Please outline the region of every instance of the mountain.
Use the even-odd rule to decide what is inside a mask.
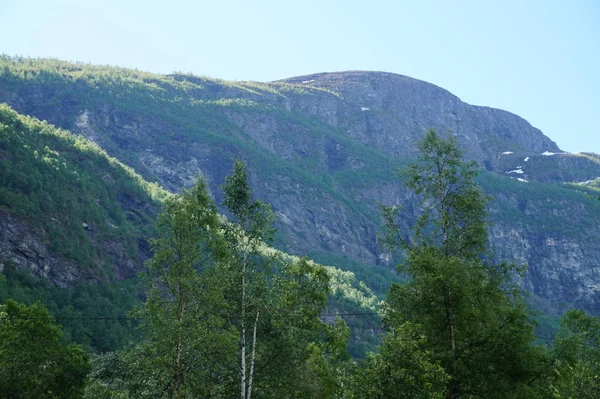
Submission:
[[[148,239],[156,236],[156,216],[168,193],[157,185],[149,183],[89,140],[72,134],[29,116],[20,115],[5,104],[0,104],[0,304],[9,298],[26,303],[42,301],[65,327],[68,338],[101,352],[117,349],[136,337],[137,332],[127,321],[126,314],[143,298],[135,277],[151,254]],[[379,301],[353,274],[327,266],[332,293],[328,306],[330,311],[361,312],[375,312]],[[365,330],[378,326],[377,316],[370,315],[363,322],[351,347],[354,353],[362,353],[375,339],[375,334]],[[296,261],[287,254],[288,261]]]
[[[465,150],[467,159],[475,160],[482,168],[480,183],[493,198],[490,205],[491,241],[497,257],[529,265],[522,285],[544,304],[568,303],[600,311],[600,250],[596,244],[600,238],[600,203],[596,199],[599,185],[600,159],[596,154],[568,154],[520,117],[505,111],[469,105],[437,86],[400,75],[358,71],[316,74],[267,83],[226,81],[183,74],[161,75],[120,68],[4,56],[0,61],[0,102],[5,102],[21,114],[34,116],[93,141],[107,154],[134,169],[141,177],[174,192],[192,183],[197,175],[206,176],[217,203],[221,202],[219,187],[236,157],[246,158],[256,195],[272,205],[279,218],[276,247],[293,254],[307,254],[318,261],[352,271],[378,294],[383,294],[391,281],[400,278],[390,270],[398,259],[380,249],[376,241],[379,224],[378,203],[402,205],[403,226],[407,232],[419,211],[419,200],[402,187],[396,176],[397,169],[413,161],[415,144],[427,129],[434,128],[443,136],[454,135]]]

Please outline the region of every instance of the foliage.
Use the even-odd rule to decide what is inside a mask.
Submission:
[[[598,378],[600,371],[600,320],[596,317],[591,316],[580,310],[569,310],[563,316],[559,333],[555,341],[552,353],[555,362],[550,380],[548,397],[557,398],[591,398],[600,396],[600,382]]]
[[[89,368],[89,356],[80,345],[62,346],[62,329],[57,326],[48,311],[39,303],[27,306],[9,299],[5,305],[0,305],[0,396],[7,399],[40,397],[47,398],[78,398],[82,396]]]
[[[219,388],[215,376],[223,374],[231,348],[235,341],[226,325],[226,315],[217,313],[217,309],[227,313],[227,306],[214,268],[220,256],[219,237],[215,233],[219,228],[219,216],[203,180],[199,180],[190,191],[184,191],[181,196],[172,197],[167,200],[158,221],[160,236],[152,244],[155,256],[147,262],[147,272],[144,277],[147,287],[145,304],[138,317],[142,318],[142,328],[145,333],[145,340],[134,349],[135,357],[130,357],[132,373],[138,373],[128,389],[133,397],[183,397],[190,396],[212,397]]]
[[[543,363],[543,353],[534,346],[534,328],[520,291],[510,278],[516,267],[507,263],[496,265],[489,263],[486,253],[487,235],[485,213],[486,198],[473,180],[476,174],[475,164],[463,164],[457,142],[452,138],[444,141],[431,130],[419,146],[422,162],[412,166],[405,174],[408,187],[421,196],[423,211],[415,226],[413,238],[403,245],[408,257],[399,268],[412,277],[406,285],[393,285],[388,296],[388,307],[384,322],[388,330],[384,343],[393,339],[393,331],[410,323],[424,333],[425,347],[449,376],[446,397],[507,397],[512,395],[528,382],[538,366]],[[396,209],[383,207],[388,229],[385,241],[390,246],[395,244],[394,238],[397,234]]]
[[[329,280],[326,268],[304,259],[286,256],[264,248],[272,217],[268,207],[252,197],[245,171],[245,165],[238,162],[234,167],[234,174],[225,181],[225,201],[233,213],[229,222],[220,218],[202,180],[190,190],[168,199],[159,220],[160,237],[153,243],[154,256],[147,264],[148,270],[144,279],[149,287],[145,305],[138,314],[145,334],[141,342],[116,354],[97,357],[87,395],[123,395],[131,397],[231,397],[239,395],[239,386],[243,386],[245,397],[271,398],[304,397],[309,391],[333,384],[331,373],[321,372],[325,360],[345,346],[338,338],[336,346],[331,344],[340,329],[329,329],[319,318],[327,300]],[[311,370],[323,380],[298,378],[302,370]]]
[[[238,333],[240,345],[238,364],[241,396],[248,399],[253,395],[261,397],[285,397],[296,390],[296,373],[303,365],[309,351],[310,343],[316,341],[324,326],[319,317],[327,299],[329,279],[325,269],[305,259],[290,263],[283,259],[265,255],[260,251],[263,244],[268,242],[274,231],[271,225],[274,218],[269,206],[254,198],[249,186],[246,165],[241,161],[235,161],[233,175],[226,178],[223,188],[225,205],[231,216],[230,221],[224,227],[224,235],[229,247],[231,258],[223,274],[231,276],[234,282],[227,297],[231,298],[234,312],[237,316],[233,323]]]
[[[426,335],[419,326],[408,322],[402,324],[387,336],[379,354],[371,354],[367,359],[362,369],[359,369],[351,389],[351,398],[409,398],[413,399],[420,398],[424,399],[443,398],[445,393],[449,377],[432,352],[428,347]]]
[[[107,265],[113,262],[93,236],[100,234],[104,239],[120,243],[130,258],[137,259],[137,242],[143,236],[152,234],[153,209],[127,210],[121,203],[127,199],[150,204],[164,197],[165,192],[157,186],[144,181],[129,168],[109,156],[95,144],[30,117],[19,115],[7,106],[0,104],[0,212],[9,211],[30,222],[55,254],[74,261],[94,276],[106,276],[110,269]]]
[[[138,339],[139,335],[126,316],[128,312],[140,303],[140,293],[136,280],[124,280],[112,283],[105,282],[96,284],[79,283],[72,287],[60,288],[50,284],[47,280],[34,278],[26,271],[19,271],[10,262],[6,262],[3,270],[0,274],[0,304],[5,303],[8,298],[27,305],[31,305],[39,301],[44,305],[57,321],[63,325],[63,341],[81,344],[89,351],[102,352],[117,350]]]

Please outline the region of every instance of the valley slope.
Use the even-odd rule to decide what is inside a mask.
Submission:
[[[158,75],[132,70],[56,61],[3,57],[0,63],[0,102],[5,102],[22,114],[31,115],[91,140],[111,156],[130,166],[146,179],[173,191],[192,184],[197,176],[206,176],[217,203],[221,202],[219,187],[236,157],[247,159],[256,195],[272,205],[279,218],[277,247],[293,254],[307,254],[318,261],[352,271],[378,293],[383,295],[390,281],[399,278],[391,271],[395,261],[377,245],[379,224],[378,203],[402,205],[403,226],[407,232],[419,211],[419,200],[403,188],[396,177],[396,170],[413,160],[415,145],[427,129],[434,128],[443,136],[454,135],[466,151],[466,157],[477,162],[483,168],[479,181],[493,200],[490,205],[491,241],[498,258],[529,265],[522,285],[547,304],[563,302],[600,311],[600,228],[600,204],[596,201],[600,162],[596,154],[567,154],[525,120],[506,111],[469,105],[437,86],[400,75],[358,71],[317,74],[268,83],[232,82],[181,74]]]

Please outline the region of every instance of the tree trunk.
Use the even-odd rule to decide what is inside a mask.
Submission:
[[[445,304],[446,320],[447,325],[449,334],[449,341],[451,349],[452,362],[451,367],[451,373],[452,379],[451,379],[447,397],[452,398],[456,397],[456,393],[458,386],[456,379],[457,359],[456,345],[454,327],[454,319],[452,311],[453,306],[451,293],[449,288],[446,288],[445,296],[444,300]]]
[[[179,322],[176,349],[174,370],[173,389],[173,399],[178,399],[179,395],[180,378],[181,370],[181,363],[182,341],[182,333],[181,328],[185,307],[185,303],[181,300],[178,311],[178,324]]]
[[[248,393],[248,399],[251,399],[252,390],[255,359],[256,348],[257,342],[257,328],[259,317],[259,311],[257,311],[255,321],[253,332],[253,345],[251,357],[250,374],[249,378]]]
[[[241,399],[246,399],[246,337],[245,314],[245,291],[246,285],[245,281],[246,269],[246,260],[244,255],[244,258],[242,272],[242,293],[241,326],[241,395]]]

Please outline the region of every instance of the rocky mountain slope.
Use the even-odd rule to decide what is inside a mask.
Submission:
[[[151,184],[88,140],[33,118],[20,115],[5,104],[0,104],[0,304],[8,298],[23,302],[42,301],[64,325],[72,339],[101,351],[112,350],[134,338],[136,331],[127,321],[126,315],[143,296],[134,277],[142,268],[142,262],[151,257],[149,239],[156,235],[156,218],[162,202],[168,193],[155,184]],[[373,312],[380,301],[353,274],[327,266],[332,294],[328,304],[330,312]],[[363,335],[352,344],[355,353],[361,353],[361,345],[377,337],[363,326],[378,327],[377,316],[370,315],[356,334]],[[289,262],[298,261],[293,256],[278,254]],[[99,316],[102,322],[98,323],[93,316]]]
[[[223,81],[179,74],[165,76],[118,68],[73,64],[52,60],[35,60],[4,57],[0,63],[0,99],[21,113],[35,116],[92,140],[112,156],[129,165],[144,177],[174,191],[192,183],[197,175],[207,176],[218,204],[221,198],[218,189],[236,156],[246,158],[257,195],[271,204],[279,217],[278,247],[292,253],[311,255],[314,259],[350,270],[381,294],[394,277],[390,255],[381,251],[377,243],[379,219],[377,203],[400,204],[406,229],[412,224],[420,206],[418,200],[401,187],[394,173],[414,157],[414,144],[431,127],[443,135],[455,135],[470,158],[482,165],[481,185],[495,198],[491,204],[491,239],[499,259],[509,259],[529,266],[523,285],[545,301],[574,303],[596,310],[600,308],[600,253],[596,244],[600,236],[600,208],[592,180],[600,176],[600,161],[595,154],[564,154],[557,145],[523,119],[509,112],[466,104],[440,87],[403,76],[377,72],[352,72],[317,74],[268,83]]]

